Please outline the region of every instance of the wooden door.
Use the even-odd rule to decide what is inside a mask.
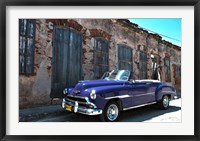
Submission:
[[[81,80],[82,66],[82,34],[74,30],[69,28],[55,27],[53,33],[53,48],[52,69],[52,79],[51,92],[50,97],[53,98],[60,98],[64,97],[62,92],[64,88],[68,87],[74,87],[79,80]]]

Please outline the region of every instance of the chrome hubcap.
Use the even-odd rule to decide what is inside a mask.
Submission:
[[[111,104],[108,108],[107,112],[107,116],[110,121],[113,121],[117,119],[119,112],[118,108],[115,104]]]
[[[169,104],[169,100],[167,96],[164,96],[163,101],[163,106],[166,108]]]

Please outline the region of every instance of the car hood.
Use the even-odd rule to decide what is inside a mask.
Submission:
[[[127,81],[111,80],[83,80],[85,81],[80,81],[71,92],[71,94],[81,93],[83,91],[87,89],[98,87],[105,86],[118,85],[122,85],[128,83]]]

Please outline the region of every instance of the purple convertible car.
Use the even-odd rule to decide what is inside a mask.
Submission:
[[[131,74],[129,70],[119,70],[118,72],[114,71],[105,73],[101,80],[91,80],[81,81],[73,88],[67,88],[63,90],[65,98],[63,98],[62,107],[68,111],[89,115],[100,115],[100,119],[103,121],[110,121],[110,122],[119,120],[120,112],[121,111],[127,110],[139,107],[156,103],[163,109],[168,109],[170,100],[177,98],[176,91],[174,87],[164,84],[157,80],[151,80],[147,79],[143,80],[135,80],[129,79]]]

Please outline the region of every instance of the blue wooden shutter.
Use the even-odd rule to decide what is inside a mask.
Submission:
[[[132,71],[133,69],[133,59],[132,52],[132,48],[128,47],[129,46],[119,44],[118,47],[118,69],[121,70],[127,70]]]
[[[109,70],[109,42],[102,38],[95,38],[94,41],[94,75],[95,79],[100,79],[103,74]]]
[[[35,27],[36,25],[35,20],[31,19],[20,19],[19,22],[19,68],[20,74],[32,74],[34,71],[34,57],[35,39]]]

